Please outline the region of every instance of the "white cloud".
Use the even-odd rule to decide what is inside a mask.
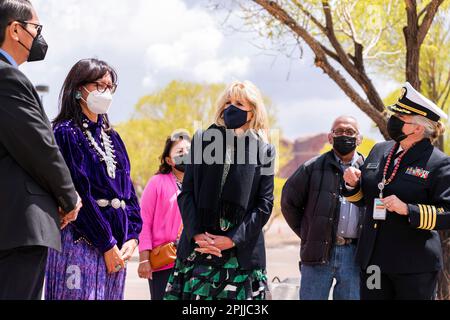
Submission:
[[[134,105],[142,95],[164,86],[170,81],[176,79],[206,82],[220,82],[243,76],[248,72],[249,58],[241,52],[237,53],[227,50],[227,40],[213,15],[203,7],[187,7],[183,0],[160,0],[156,1],[142,0],[127,1],[121,0],[34,0],[33,3],[44,27],[43,34],[49,44],[49,50],[45,62],[31,64],[22,68],[36,84],[43,83],[51,85],[51,94],[46,99],[48,112],[52,118],[56,115],[57,94],[70,67],[81,58],[97,57],[114,65],[119,73],[119,87],[111,116],[113,120],[125,120],[132,110]]]
[[[195,68],[194,73],[196,79],[206,79],[212,82],[220,82],[225,80],[231,78],[235,79],[243,77],[247,72],[248,66],[251,60],[247,57],[243,58],[234,58],[226,60],[222,59],[213,59],[207,60],[198,64]]]
[[[195,5],[187,6],[184,0],[32,0],[44,27],[43,34],[50,45],[46,61],[20,67],[35,84],[50,84],[50,93],[45,99],[46,109],[51,118],[56,115],[58,94],[65,77],[74,63],[82,58],[97,57],[112,64],[119,73],[119,85],[110,115],[113,122],[126,121],[131,114],[134,106],[140,97],[164,86],[174,79],[205,82],[227,82],[237,79],[249,79],[262,89],[263,94],[268,95],[277,107],[280,126],[289,137],[294,138],[303,134],[327,131],[334,117],[342,113],[355,114],[369,132],[371,121],[348,100],[331,80],[313,65],[313,60],[307,49],[304,59],[292,61],[280,55],[276,58],[263,55],[262,51],[249,44],[259,38],[254,34],[226,32],[221,24],[223,17],[220,12],[212,12],[205,8],[206,0],[196,0]],[[376,84],[384,94],[389,93],[397,84],[380,79]],[[232,17],[231,24],[238,29],[239,19]]]

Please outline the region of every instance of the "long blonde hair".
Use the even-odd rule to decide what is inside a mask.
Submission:
[[[217,101],[216,106],[215,124],[219,126],[225,127],[224,118],[224,112],[227,102],[231,99],[248,102],[250,104],[253,117],[249,124],[249,128],[262,138],[267,141],[269,128],[267,112],[260,90],[250,81],[246,80],[247,81],[235,81],[230,84],[221,95]]]

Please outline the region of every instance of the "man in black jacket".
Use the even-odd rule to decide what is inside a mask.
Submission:
[[[41,34],[42,27],[29,0],[0,0],[0,204],[0,299],[40,299],[43,285],[48,248],[61,249],[59,229],[76,219],[81,203],[72,183],[70,173],[56,144],[50,124],[35,88],[22,72],[17,67],[26,61],[43,60],[47,50],[47,46]]]
[[[359,269],[354,260],[356,249],[356,243],[359,233],[362,210],[348,202],[342,194],[343,184],[343,173],[349,166],[358,167],[363,163],[362,156],[355,151],[362,139],[359,133],[358,124],[355,118],[347,116],[342,116],[335,120],[328,138],[333,150],[309,161],[300,167],[287,181],[282,191],[281,206],[282,212],[287,222],[292,229],[301,239],[301,277],[300,300],[324,300],[328,299],[333,280],[337,281],[332,297],[337,300],[359,300]]]

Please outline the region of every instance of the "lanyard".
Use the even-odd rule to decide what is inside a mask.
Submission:
[[[393,148],[390,153],[387,160],[385,167],[384,167],[382,183],[381,181],[378,185],[378,189],[380,190],[380,199],[383,199],[383,192],[384,188],[392,182],[396,175],[398,171],[401,161],[406,153],[406,150],[403,151],[398,158],[397,164],[394,167],[394,169],[391,175],[388,180],[386,180],[387,172],[392,160],[394,153],[398,148],[399,144],[397,143]]]

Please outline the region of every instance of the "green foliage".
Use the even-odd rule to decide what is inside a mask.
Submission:
[[[132,177],[138,191],[142,191],[148,181],[158,169],[160,162],[159,158],[162,153],[166,139],[176,130],[186,130],[192,135],[195,129],[195,121],[200,121],[199,128],[213,123],[215,101],[226,86],[222,84],[203,84],[177,81],[173,81],[161,90],[145,96],[140,99],[135,107],[135,112],[131,120],[118,125],[116,129],[121,135],[127,147],[132,167]]]
[[[140,196],[148,180],[157,171],[159,164],[159,157],[162,153],[165,139],[170,133],[170,129],[165,125],[163,121],[153,121],[149,119],[133,119],[121,124],[115,128],[119,133],[124,141],[130,158],[131,166],[131,174],[137,192]]]
[[[434,24],[433,24],[421,50],[420,70],[421,88],[422,93],[434,102],[446,112],[449,113],[450,99],[450,61],[449,57],[450,47],[450,26],[447,20],[447,16],[442,13],[436,19]],[[450,14],[450,10],[447,10],[446,14]]]
[[[155,174],[158,169],[165,141],[172,133],[178,130],[187,130],[192,137],[195,130],[208,127],[214,120],[216,101],[225,88],[225,84],[206,84],[177,81],[172,81],[163,89],[145,96],[140,99],[135,107],[135,112],[131,120],[120,124],[116,128],[126,144],[130,159],[132,169],[131,174],[138,193],[140,195],[148,180]],[[264,98],[268,111],[270,125],[275,126],[275,111],[269,98]]]
[[[336,54],[345,53],[363,72],[367,71],[367,75],[376,74],[378,78],[397,81],[401,85],[405,80],[406,55],[407,51],[404,30],[408,23],[407,18],[405,1],[389,0],[328,0],[328,6],[324,6],[323,0],[282,0],[277,2],[291,17],[328,51],[330,62],[336,66],[345,65]],[[447,55],[450,50],[450,1],[444,1],[441,6],[421,47],[419,75],[422,85],[420,91],[445,110],[449,112],[450,96],[450,60]],[[260,6],[256,5],[251,1],[241,1],[241,5],[244,10],[246,25],[257,31],[263,38],[271,40],[275,49],[286,54],[289,58],[296,58],[295,53],[303,54],[303,43],[287,26],[280,22],[279,18],[260,10]],[[418,25],[422,24],[430,0],[417,0]],[[330,38],[329,26],[332,26],[337,43],[332,44]],[[332,18],[327,21],[325,12],[329,10]],[[390,103],[395,103],[389,96]],[[399,96],[394,92],[395,98]]]
[[[278,147],[277,154],[278,152],[278,164],[279,162],[278,168],[282,168],[286,165],[292,160],[294,156],[293,151],[293,144],[291,144],[285,145],[280,143]]]
[[[171,81],[166,87],[159,91],[143,97],[139,101],[136,106],[136,113],[135,117],[156,121],[161,120],[168,123],[167,128],[180,128],[193,129],[194,121],[200,121],[206,123],[211,123],[213,119],[215,110],[214,106],[221,92],[225,89],[225,85],[221,84],[205,84],[176,81]]]
[[[403,29],[407,24],[405,1],[391,0],[336,0],[329,2],[333,23],[333,29],[340,44],[345,52],[350,56],[355,56],[355,43],[362,45],[363,49],[362,55],[365,67],[370,71],[390,79],[395,79],[403,83],[405,76],[405,65],[406,49]],[[326,26],[326,19],[321,0],[284,0],[278,2],[288,13],[293,18],[322,44],[329,48],[333,48],[323,30],[315,24],[312,17],[323,26]],[[290,40],[290,31],[276,19],[267,14],[261,15],[255,20],[255,12],[259,9],[249,5],[247,1],[241,1],[242,5],[246,14],[246,25],[250,26],[266,39],[271,40],[279,50],[290,56],[293,48],[299,44]],[[450,1],[445,1],[440,7],[439,12],[428,34],[426,42],[422,51],[426,51],[430,40],[439,46],[440,42],[432,41],[436,34],[442,34],[442,29],[448,30],[448,18]],[[429,4],[430,0],[417,0],[417,9],[419,13]],[[445,57],[439,61],[448,61],[448,57],[444,56],[449,51],[440,49],[440,54]],[[425,15],[421,15],[419,22],[420,25]]]

